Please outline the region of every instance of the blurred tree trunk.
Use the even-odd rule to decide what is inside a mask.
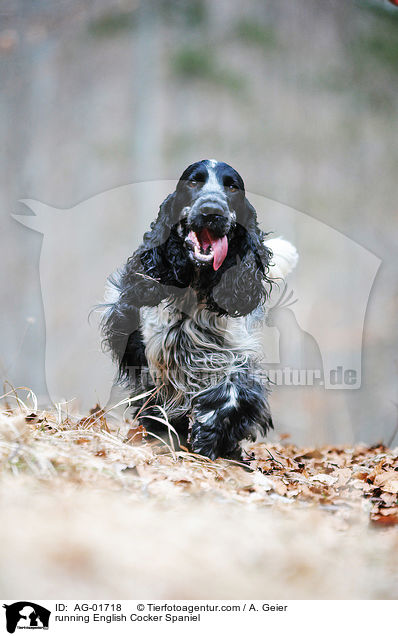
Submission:
[[[160,124],[158,111],[160,83],[159,79],[160,49],[160,37],[158,19],[159,8],[156,0],[142,0],[137,11],[138,17],[138,24],[137,29],[134,33],[134,63],[135,75],[133,79],[134,102],[133,107],[133,133],[132,148],[133,154],[132,161],[135,171],[132,176],[133,180],[146,180],[155,178],[159,175],[160,159]]]

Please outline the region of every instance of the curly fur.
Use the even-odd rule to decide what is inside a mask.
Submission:
[[[258,431],[264,435],[272,425],[267,399],[268,388],[259,376],[259,348],[255,338],[250,332],[252,319],[269,294],[271,281],[269,274],[272,252],[265,242],[265,235],[258,227],[255,210],[247,200],[241,176],[227,164],[206,160],[188,166],[175,190],[161,205],[158,216],[144,236],[142,244],[120,271],[110,277],[108,283],[112,297],[105,310],[102,326],[105,344],[110,350],[118,366],[118,379],[135,391],[151,388],[158,388],[151,405],[164,405],[172,424],[188,433],[192,449],[214,459],[218,456],[236,456],[241,440],[255,435]],[[210,231],[213,251],[216,240],[228,238],[228,250],[219,267],[213,266],[201,243],[199,255],[189,243],[189,236],[201,237],[203,231]]]

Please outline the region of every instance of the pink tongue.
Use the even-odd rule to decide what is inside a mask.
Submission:
[[[228,240],[226,235],[221,238],[214,238],[206,228],[202,233],[201,240],[202,245],[206,250],[209,244],[211,245],[214,256],[213,261],[213,268],[216,272],[224,261],[228,251]]]
[[[212,242],[212,247],[214,255],[213,264],[213,268],[216,272],[222,264],[227,254],[228,250],[228,240],[226,236],[221,237]]]

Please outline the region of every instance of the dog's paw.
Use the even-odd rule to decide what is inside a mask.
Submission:
[[[197,396],[193,403],[193,407],[190,419],[191,424],[189,440],[193,450],[212,459],[219,457],[240,458],[240,442],[245,439],[254,439],[257,433],[266,434],[268,430],[273,427],[268,405],[266,390],[258,380],[245,374],[235,374],[233,378],[219,384],[210,387]]]
[[[215,410],[194,414],[191,423],[189,433],[188,440],[193,452],[207,457],[213,460],[220,456],[219,422]]]

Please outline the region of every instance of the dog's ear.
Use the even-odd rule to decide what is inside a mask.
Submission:
[[[160,206],[157,218],[151,224],[151,228],[144,235],[142,244],[138,250],[137,255],[139,258],[145,274],[159,281],[166,282],[164,279],[164,274],[167,269],[167,264],[165,258],[166,245],[171,233],[171,229],[174,224],[174,207],[175,193],[171,193],[163,202]]]
[[[258,228],[256,211],[246,198],[239,214],[239,223],[237,230],[239,237],[236,243],[236,264],[230,267],[224,272],[218,285],[214,288],[212,293],[213,299],[221,310],[231,316],[243,316],[250,313],[265,301],[271,291],[271,282],[268,276],[269,266],[272,256],[272,252],[265,244],[265,234]]]
[[[175,192],[167,197],[160,207],[157,219],[152,223],[151,228],[144,236],[143,242],[136,252],[130,257],[122,269],[111,276],[108,282],[108,287],[111,291],[110,302],[104,304],[105,311],[102,321],[102,330],[104,347],[110,350],[119,367],[119,380],[127,377],[129,368],[141,366],[143,354],[141,350],[139,325],[140,321],[140,308],[146,306],[156,306],[170,294],[170,290],[166,285],[164,274],[169,269],[165,255],[165,246],[168,241],[173,223],[173,205],[175,197]]]
[[[267,272],[262,264],[261,256],[254,251],[250,251],[242,259],[237,255],[237,264],[231,267],[224,272],[218,285],[214,288],[212,293],[213,299],[222,312],[233,317],[244,316],[252,312],[265,301],[269,293],[268,284]]]
[[[238,209],[237,214],[237,222],[245,228],[248,232],[248,233],[253,235],[257,232],[260,232],[257,223],[257,214],[255,209],[245,196],[242,202]]]
[[[175,228],[180,219],[180,209],[176,201],[176,193],[174,192],[166,198],[161,205],[157,219],[151,225],[151,229],[144,236],[143,243],[137,251],[145,274],[155,279],[164,286],[170,287],[169,294],[178,293],[179,289],[188,287],[192,276],[192,265],[188,258],[184,243]]]
[[[266,242],[267,234],[260,229],[258,224],[256,211],[252,204],[245,197],[243,206],[244,210],[244,221],[242,224],[247,233],[246,238],[243,242],[244,247],[243,258],[248,253],[252,252],[255,257],[254,259],[256,266],[263,275],[263,285],[266,297],[270,291],[270,282],[267,276],[273,254],[272,249]]]
[[[118,368],[117,382],[123,382],[128,380],[131,368],[137,368],[143,365],[144,355],[144,350],[141,351],[137,346],[133,346],[135,341],[140,342],[141,336],[139,329],[140,316],[138,308],[128,306],[120,302],[108,306],[103,316],[101,328],[103,337],[102,344],[104,350],[109,350]],[[138,359],[140,353],[142,359]]]
[[[119,368],[119,376],[118,380],[127,379],[130,368],[142,366],[142,360],[144,355],[139,346],[141,338],[139,327],[140,323],[140,308],[144,306],[157,306],[166,295],[165,288],[155,280],[145,275],[137,253],[130,257],[124,267],[116,272],[108,279],[105,297],[105,303],[101,306],[104,311],[101,322],[101,328],[103,339],[103,347],[110,351]]]
[[[160,206],[157,218],[151,224],[151,229],[144,234],[142,249],[152,249],[163,245],[167,240],[170,234],[171,229],[178,220],[178,218],[175,219],[176,213],[174,204],[176,196],[175,191],[173,193],[167,196]]]

